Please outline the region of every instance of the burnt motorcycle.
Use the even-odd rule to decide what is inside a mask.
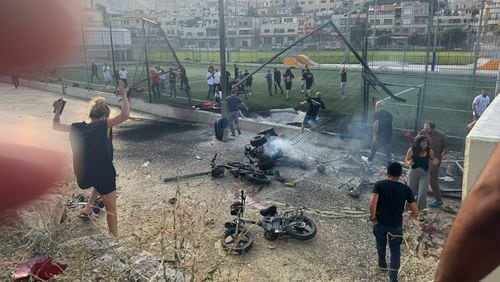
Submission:
[[[230,214],[235,217],[233,222],[225,222],[225,230],[221,239],[221,243],[224,250],[230,253],[241,254],[249,251],[252,246],[254,236],[246,227],[247,224],[252,224],[261,227],[264,231],[264,237],[268,240],[276,240],[282,236],[287,235],[298,240],[308,240],[316,236],[317,228],[313,220],[304,215],[303,209],[290,210],[280,214],[274,205],[264,209],[260,210],[260,214],[264,217],[258,221],[243,219],[246,197],[243,190],[241,192],[240,199],[232,204],[230,210]]]

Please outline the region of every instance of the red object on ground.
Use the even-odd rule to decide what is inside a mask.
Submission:
[[[63,153],[52,150],[26,145],[21,145],[5,143],[0,143],[0,216],[4,211],[16,208],[43,194],[56,183],[55,182],[63,176],[66,157]]]
[[[204,103],[203,101],[202,108],[205,109],[213,109],[217,106],[216,105],[215,103],[205,101]]]
[[[61,273],[64,272],[68,265],[59,263],[54,264],[51,257],[44,254],[35,254],[31,260],[24,263],[20,263],[16,265],[16,269],[13,275],[13,279],[22,279],[29,278],[31,274],[34,281],[44,281],[48,280]]]
[[[2,43],[0,46],[0,74],[7,74],[20,73],[31,70],[37,70],[42,67],[57,63],[57,59],[64,58],[64,54],[68,51],[74,39],[78,37],[80,28],[76,14],[71,12],[68,6],[68,2],[63,0],[2,0],[0,3],[0,39]]]

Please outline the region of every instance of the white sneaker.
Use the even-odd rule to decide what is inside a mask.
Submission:
[[[364,156],[361,157],[362,161],[364,161],[366,163],[370,163],[370,160],[369,162],[368,157]]]

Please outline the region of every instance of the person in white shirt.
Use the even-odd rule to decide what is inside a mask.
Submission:
[[[216,68],[215,67],[214,80],[214,92],[222,91],[220,84],[221,75],[220,71]]]
[[[485,90],[481,90],[481,94],[475,97],[472,104],[472,108],[474,119],[474,121],[477,121],[484,112],[488,106],[490,102],[490,97],[488,96],[487,95]]]
[[[125,69],[125,68],[121,67],[123,68],[119,71],[119,79],[124,82],[125,87],[124,85],[125,89],[128,85],[127,79],[128,73]]]
[[[208,91],[207,95],[207,99],[210,98],[210,95],[214,96],[214,88],[215,90],[214,83],[215,76],[214,67],[212,66],[210,66],[208,70],[207,77]]]
[[[106,88],[108,88],[112,78],[111,77],[111,72],[110,68],[106,62],[102,68],[103,74],[103,78],[106,85]]]

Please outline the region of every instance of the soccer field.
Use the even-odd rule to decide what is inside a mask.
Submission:
[[[492,94],[495,86],[495,81],[490,78],[478,78],[474,84],[468,76],[453,76],[430,73],[424,99],[425,108],[423,119],[435,121],[442,130],[453,136],[464,137],[467,131],[465,126],[471,119],[470,107],[472,99],[484,88]],[[321,92],[327,108],[319,113],[322,117],[341,120],[346,116],[359,116],[362,111],[362,96],[363,82],[360,70],[348,70],[348,85],[345,98],[341,97],[340,80],[340,70],[322,69],[314,69],[313,73],[315,78],[313,92]],[[265,68],[254,75],[252,93],[245,102],[252,112],[265,115],[270,109],[293,108],[305,111],[306,106],[299,104],[306,99],[301,91],[300,69],[293,69],[295,77],[288,101],[284,95],[277,94],[270,97],[264,76],[269,68]],[[407,99],[406,103],[397,102],[391,99],[386,100],[387,109],[392,112],[395,118],[395,127],[412,129],[415,122],[417,94],[418,88],[410,91],[408,87],[396,86],[388,86],[394,94],[409,90],[400,97]],[[191,84],[191,98],[196,99],[193,103],[198,105],[200,100],[206,100],[208,89],[206,79],[208,64],[186,64],[185,67]],[[424,83],[423,73],[387,73],[374,71],[383,83],[416,86]],[[83,68],[67,68],[62,72],[65,79],[81,82],[79,87],[86,87],[87,73]],[[146,77],[141,66],[137,68],[137,74],[135,65],[123,65],[129,72],[129,86]],[[379,92],[370,89],[371,102],[388,97],[378,88]],[[147,99],[149,94],[146,92],[133,94],[135,97]],[[241,71],[254,71],[256,67],[249,67],[239,66]],[[186,97],[186,93],[179,90],[179,82],[177,83],[178,97]],[[94,89],[106,91],[113,91],[95,84]],[[187,100],[180,98],[175,100],[187,105]],[[162,97],[159,102],[169,102],[169,99]],[[233,66],[228,64],[228,69],[232,74]],[[285,68],[280,68],[282,74]],[[166,91],[169,89],[167,84]]]
[[[426,56],[426,51],[403,51],[393,50],[389,51],[386,50],[382,51],[370,51],[368,54],[368,62],[376,61],[395,62],[410,64],[425,64]],[[228,51],[229,61],[239,63],[263,63],[279,51],[252,51],[242,50],[240,51]],[[474,63],[474,53],[470,51],[438,51],[437,56],[437,63],[440,65],[465,65]],[[195,50],[177,50],[176,53],[180,61],[216,62],[219,62],[219,50],[214,50],[199,49]],[[344,50],[315,51],[306,50],[304,51],[296,51],[303,55],[309,56],[315,62],[321,64],[334,64],[343,62],[345,54]],[[349,64],[359,63],[352,54],[349,58]],[[161,57],[160,53],[155,57]],[[358,54],[362,53],[359,49]],[[155,54],[151,56],[154,58]]]

